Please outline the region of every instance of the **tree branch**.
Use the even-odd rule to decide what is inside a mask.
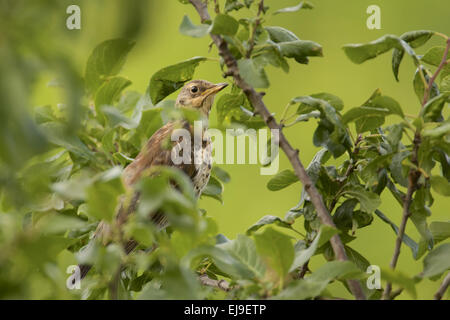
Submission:
[[[254,88],[244,81],[240,74],[236,60],[229,50],[226,41],[218,35],[210,34],[211,37],[218,49],[219,53],[233,78],[235,83],[246,95],[258,114],[262,117],[269,128],[279,130],[279,143],[281,148],[285,153],[293,168],[296,175],[302,183],[312,202],[323,225],[335,227],[332,218],[324,204],[321,196],[311,180],[298,156],[299,151],[293,148],[282,132],[281,127],[276,121],[262,100],[262,96],[256,92]],[[336,259],[342,261],[348,260],[342,241],[338,235],[334,235],[330,240]],[[199,0],[190,0],[191,4],[195,7],[203,22],[211,20],[206,3]],[[366,299],[360,284],[357,280],[347,280],[348,285],[356,299]]]
[[[390,264],[390,268],[394,270],[396,267],[400,253],[403,238],[405,233],[407,221],[411,214],[410,207],[412,200],[413,195],[417,188],[417,183],[421,175],[420,171],[414,168],[409,170],[408,179],[408,186],[406,195],[403,201],[403,206],[402,219],[397,236],[395,246],[394,252]],[[421,139],[419,131],[416,131],[415,136],[413,142],[413,151],[412,155],[411,162],[418,167],[418,151],[421,141]],[[392,283],[387,283],[386,287],[383,293],[383,299],[386,300],[390,299],[392,287]]]
[[[448,273],[446,277],[444,279],[438,291],[435,293],[434,298],[436,300],[441,300],[446,291],[450,284],[450,273]]]
[[[417,183],[422,173],[419,167],[418,158],[418,153],[421,141],[420,131],[416,130],[414,137],[411,161],[416,167],[409,170],[408,179],[408,186],[406,195],[403,201],[403,207],[402,220],[398,232],[393,256],[390,263],[390,267],[394,270],[396,267],[400,253],[402,242],[406,227],[407,221],[411,214],[410,211],[410,207],[413,195],[418,187]],[[441,61],[437,69],[430,79],[427,85],[422,103],[422,109],[428,101],[433,84],[440,72],[447,63],[447,58],[450,47],[450,38],[447,38],[445,51]],[[387,300],[391,297],[392,284],[388,282],[383,293],[383,299]]]

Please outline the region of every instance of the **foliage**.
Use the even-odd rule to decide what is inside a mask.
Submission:
[[[414,51],[439,33],[426,30],[407,32],[401,36],[387,35],[370,43],[345,45],[344,51],[351,61],[359,64],[392,50],[392,68],[396,80],[405,51],[411,57],[417,68],[412,90],[419,99],[417,116],[406,115],[398,102],[378,89],[359,106],[344,109],[344,102],[337,96],[325,92],[292,97],[279,120],[285,130],[312,120],[317,121],[312,144],[321,148],[307,168],[307,172],[317,187],[336,227],[323,226],[309,197],[303,189],[299,202],[284,217],[265,216],[247,229],[247,233],[231,240],[217,233],[217,224],[197,205],[190,180],[181,172],[172,168],[161,168],[159,176],[142,178],[137,187],[141,197],[136,213],[120,230],[114,222],[119,202],[128,196],[120,177],[123,168],[132,161],[149,137],[169,119],[186,115],[173,108],[174,102],[165,98],[191,80],[199,63],[210,63],[206,57],[194,57],[161,69],[151,77],[148,89],[143,93],[126,90],[132,81],[119,74],[135,42],[120,38],[104,41],[95,47],[87,62],[84,82],[75,72],[65,70],[65,84],[70,88],[68,104],[61,108],[46,106],[34,109],[32,115],[20,108],[25,105],[2,83],[0,159],[1,194],[0,201],[0,298],[163,299],[251,299],[255,298],[306,299],[330,296],[326,286],[337,280],[347,288],[345,279],[357,279],[363,283],[369,261],[349,244],[376,219],[386,222],[411,250],[415,259],[423,259],[423,272],[415,278],[396,270],[383,269],[382,278],[406,290],[412,297],[416,296],[415,283],[423,278],[438,280],[449,268],[449,243],[441,243],[450,237],[450,222],[429,221],[435,192],[445,196],[450,195],[449,150],[450,124],[443,107],[450,101],[449,85],[450,64],[441,66],[446,47],[432,47],[422,57]],[[301,39],[291,31],[279,26],[266,26],[264,16],[273,10],[256,1],[227,0],[213,20],[196,26],[188,16],[184,17],[179,29],[182,34],[193,37],[219,35],[225,40],[245,81],[255,88],[271,88],[265,69],[270,65],[288,72],[290,63],[308,64],[312,60],[323,55],[321,44]],[[234,84],[231,91],[222,95],[217,103],[219,121],[224,128],[238,124],[251,128],[260,128],[266,125],[241,89]],[[394,214],[379,211],[381,193],[389,193],[399,202],[398,212],[405,206],[405,188],[413,188],[409,205],[410,217],[422,238],[416,240],[405,234],[392,222]],[[81,290],[66,290],[66,276],[60,269],[76,263],[94,264],[94,268],[83,282]],[[230,176],[216,165],[204,195],[220,200]],[[269,191],[279,191],[299,181],[292,170],[278,172],[267,184]],[[111,241],[105,245],[90,240],[100,220],[111,222]],[[165,230],[156,230],[145,214],[160,209],[167,214],[171,226]],[[211,279],[226,279],[232,287],[226,292],[201,285],[197,276],[206,274]],[[344,242],[349,261],[335,261],[330,240],[336,234]],[[301,1],[297,6],[274,10],[273,14],[290,13],[314,8],[309,2]],[[140,244],[136,251],[126,256],[123,246],[124,238],[135,238]],[[307,268],[309,259],[322,254],[328,262],[311,272]],[[25,60],[14,55],[14,48],[0,48],[2,61]],[[24,91],[31,85],[24,80],[27,74],[18,74],[16,80]],[[367,298],[380,298],[380,290],[366,290]],[[306,235],[297,231],[293,224],[303,221]],[[56,60],[61,68],[71,69],[64,61]],[[178,181],[179,191],[170,187],[173,180]],[[411,171],[418,177],[411,187]],[[226,75],[225,63],[221,60],[219,66]],[[26,286],[32,280],[39,288]],[[245,18],[237,18],[237,12],[246,14]]]

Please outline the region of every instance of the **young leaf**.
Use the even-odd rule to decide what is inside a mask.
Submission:
[[[349,44],[344,46],[343,48],[346,54],[351,61],[357,64],[360,64],[370,59],[372,59],[394,48],[404,50],[411,56],[412,56],[416,64],[418,64],[418,59],[413,50],[406,42],[396,36],[392,35],[386,35],[376,40],[368,43],[362,44]]]
[[[445,243],[433,249],[424,259],[423,262],[424,268],[423,273],[423,277],[428,277],[428,278],[437,276],[441,274],[450,268],[450,243]]]
[[[294,260],[289,270],[291,272],[305,264],[316,252],[317,248],[328,242],[335,234],[339,233],[339,230],[323,225],[313,241],[307,249],[300,250],[296,250]]]
[[[208,31],[210,27],[209,25],[202,24],[197,26],[196,24],[195,26],[187,15],[184,15],[182,22],[179,27],[179,32],[184,35],[196,38],[200,38],[208,34]]]
[[[257,222],[247,229],[246,234],[249,235],[253,234],[255,232],[264,226],[269,225],[276,225],[284,228],[291,229],[292,229],[292,225],[278,217],[270,215],[266,215],[259,220]]]
[[[224,188],[222,183],[217,179],[213,176],[211,176],[206,187],[202,190],[202,195],[214,198],[223,203],[222,197],[223,189]]]
[[[113,40],[108,40],[101,43],[94,49],[87,62],[85,74],[85,81],[86,89],[93,95],[104,81],[106,77],[117,75],[124,64],[128,54],[136,42],[124,39],[111,39]]]
[[[239,22],[232,17],[228,15],[224,14],[218,14],[215,18],[211,27],[210,33],[220,35],[232,36],[235,35],[239,27]]]
[[[263,257],[268,264],[279,276],[282,281],[287,274],[294,259],[294,249],[289,236],[277,231],[270,227],[267,227],[263,233],[254,235],[257,250]]]
[[[381,203],[380,197],[376,194],[372,192],[366,190],[362,187],[357,185],[353,185],[345,188],[344,193],[348,195],[350,195],[356,198],[360,202],[361,210],[366,211],[364,212],[370,213],[374,211]]]
[[[271,178],[267,184],[267,188],[272,191],[277,191],[287,187],[288,186],[298,181],[299,181],[298,178],[292,170],[287,169],[278,173],[272,178]]]
[[[278,10],[273,13],[275,15],[281,13],[287,13],[294,12],[298,11],[302,9],[313,9],[314,7],[312,4],[306,1],[301,1],[298,5],[281,9]]]
[[[424,30],[419,30],[417,31],[413,31],[404,33],[400,38],[408,43],[412,47],[410,48],[415,48],[419,47],[423,45],[434,35],[434,31]],[[396,80],[399,81],[398,75],[399,71],[399,68],[405,52],[403,49],[394,48],[392,55],[392,67],[394,75]]]
[[[447,179],[441,176],[435,175],[434,174],[431,178],[431,186],[433,189],[433,190],[442,195],[446,196],[450,196],[450,184],[447,180]]]
[[[218,178],[218,179],[224,183],[228,183],[231,179],[230,175],[223,169],[217,166],[213,166],[212,170],[212,174]]]
[[[238,66],[242,76],[245,81],[249,84],[255,88],[269,88],[269,82],[266,74],[263,68],[259,66],[255,63],[253,59],[239,59],[238,62]]]
[[[281,27],[277,26],[268,26],[264,28],[268,33],[271,40],[275,42],[275,43],[288,42],[299,40],[299,38],[291,31]]]
[[[204,57],[195,57],[159,70],[150,78],[149,91],[152,102],[156,104],[162,100],[167,96],[182,87],[185,82],[192,80],[194,72],[199,63],[207,59]]]
[[[361,274],[360,270],[356,267],[354,263],[350,261],[331,261],[323,265],[318,269],[309,277],[298,280],[274,297],[274,299],[304,299],[313,298],[320,295],[331,281],[338,278],[342,279],[353,278]]]
[[[244,235],[238,234],[236,239],[222,244],[217,246],[219,247],[227,252],[242,266],[246,269],[251,276],[243,277],[244,274],[241,275],[243,278],[262,278],[264,275],[266,270],[265,265],[261,258],[257,253],[256,247],[254,241],[250,238]]]
[[[296,41],[282,42],[278,43],[279,48],[282,55],[288,58],[294,58],[297,62],[305,64],[308,63],[307,57],[323,57],[322,47],[317,43],[312,41],[302,40],[294,40]]]
[[[122,173],[118,166],[103,173],[101,177],[90,186],[86,191],[87,197],[86,201],[89,215],[98,219],[99,220],[103,220],[111,222],[116,212],[118,202],[118,198],[124,191],[120,174]]]
[[[449,100],[450,92],[444,92],[433,98],[429,100],[421,110],[420,115],[424,120],[426,122],[439,122],[443,120],[442,114],[442,110],[444,106]]]
[[[102,114],[101,107],[104,105],[112,105],[115,100],[117,100],[123,90],[130,85],[131,85],[131,81],[122,77],[113,77],[104,82],[99,88],[96,93],[95,98],[95,106],[97,114],[100,115]]]

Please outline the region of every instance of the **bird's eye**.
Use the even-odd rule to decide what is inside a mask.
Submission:
[[[191,92],[194,93],[198,92],[198,87],[197,86],[193,86],[192,88],[191,86]]]

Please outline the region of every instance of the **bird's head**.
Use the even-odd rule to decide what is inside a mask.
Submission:
[[[209,111],[210,111],[216,94],[223,89],[229,85],[225,83],[214,84],[208,81],[204,80],[193,80],[184,85],[179,94],[176,100],[176,106],[196,109],[200,111],[208,117]]]

